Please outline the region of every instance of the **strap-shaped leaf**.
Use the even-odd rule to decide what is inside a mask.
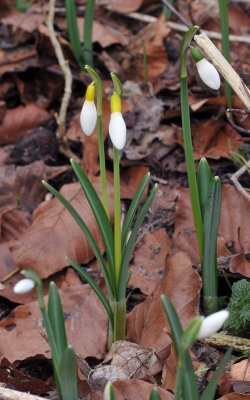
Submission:
[[[108,263],[110,269],[110,273],[114,289],[115,287],[115,280],[114,257],[114,238],[113,231],[111,225],[104,208],[93,186],[88,178],[77,162],[71,159],[71,164],[80,183],[94,215],[96,219],[100,232],[102,236],[106,252]]]
[[[121,242],[122,244],[122,254],[124,250],[124,249],[126,245],[126,242],[131,224],[137,208],[143,193],[148,183],[150,177],[150,173],[147,173],[142,180],[135,194],[131,203],[123,226]]]
[[[159,393],[156,387],[154,387],[151,392],[150,396],[150,400],[161,400],[160,394]]]
[[[208,193],[210,184],[212,180],[212,176],[210,168],[208,163],[206,159],[202,158],[199,163],[197,180],[199,196],[201,212],[202,220],[204,219],[205,206],[206,200]]]
[[[107,311],[108,317],[112,326],[113,328],[114,326],[114,322],[113,313],[109,303],[105,296],[99,287],[86,271],[70,259],[71,258],[66,257],[67,260],[72,266],[79,274],[79,275],[87,281],[98,297]],[[112,298],[109,299],[112,300]]]
[[[135,224],[125,248],[122,259],[119,281],[118,299],[121,299],[125,297],[126,286],[128,278],[128,267],[130,258],[133,248],[135,242],[137,237],[138,232],[141,226],[150,206],[156,194],[157,188],[156,184],[149,196],[146,200],[138,216]]]
[[[219,225],[221,208],[221,183],[219,177],[214,177],[210,185],[206,201],[204,216],[204,237],[202,269],[203,290],[205,302],[205,308],[206,314],[217,311],[216,299],[218,295],[218,282],[217,259],[217,237]],[[209,306],[208,302],[211,302],[211,307]],[[207,306],[206,303],[206,297],[207,299]]]
[[[92,234],[84,222],[81,217],[75,209],[65,197],[61,195],[58,191],[46,182],[43,181],[44,186],[60,201],[69,212],[75,220],[87,239],[99,263],[103,273],[106,285],[111,294],[113,290],[112,281],[106,266],[104,259],[98,246]]]
[[[60,384],[62,396],[62,400],[78,400],[77,376],[76,367],[76,359],[74,350],[72,346],[68,346],[65,351],[62,357],[59,367],[58,372],[58,376]]]
[[[215,396],[218,381],[222,372],[228,363],[231,355],[232,353],[233,347],[230,347],[225,354],[219,365],[213,375],[211,379],[205,389],[202,395],[201,400],[213,400]]]
[[[183,394],[183,400],[198,400],[199,398],[197,387],[196,380],[191,358],[187,351],[184,358],[183,373],[183,386],[182,390]],[[164,295],[160,295],[162,300],[165,312],[167,316],[172,333],[173,337],[174,345],[177,356],[179,355],[180,343],[183,334],[183,330],[181,326],[180,321],[176,312],[173,305],[168,297]]]
[[[57,346],[59,357],[61,359],[67,347],[67,340],[64,322],[63,311],[62,307],[61,302],[57,288],[54,282],[50,283],[49,293],[48,310],[48,314],[54,336]]]

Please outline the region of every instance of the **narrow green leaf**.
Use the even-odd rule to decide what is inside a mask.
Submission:
[[[147,185],[149,181],[150,175],[150,173],[147,173],[142,180],[135,194],[128,210],[126,218],[124,222],[122,233],[122,253],[123,253],[126,243],[130,227],[137,208],[141,198]]]
[[[199,398],[198,392],[195,375],[193,367],[191,358],[188,351],[184,356],[183,375],[183,386],[182,390],[183,394],[183,400],[198,400]],[[171,301],[165,295],[161,295],[162,300],[165,312],[167,316],[172,333],[173,337],[174,345],[177,356],[178,358],[179,354],[180,344],[181,338],[183,334],[183,330],[181,326],[180,321]]]
[[[121,97],[123,93],[123,87],[121,82],[114,72],[111,72],[110,74],[113,82],[114,88],[114,90],[119,97]]]
[[[213,375],[206,387],[201,397],[201,400],[210,400],[214,399],[217,387],[217,383],[218,383],[220,376],[222,372],[228,363],[234,347],[230,347],[225,354],[219,365]]]
[[[204,245],[203,252],[202,273],[203,289],[205,305],[206,315],[216,311],[218,307],[217,301],[218,291],[218,282],[217,259],[217,237],[219,225],[221,208],[221,183],[219,177],[214,177],[210,185],[205,206],[204,217]],[[212,304],[212,309],[209,304],[210,303]]]
[[[61,302],[57,288],[54,282],[51,281],[49,291],[48,310],[48,314],[56,343],[59,356],[59,359],[61,359],[67,347],[67,340],[64,322],[63,311],[62,307]]]
[[[86,49],[83,54],[84,54],[84,59],[86,64],[89,64],[92,68],[93,66],[93,46],[92,39],[93,23],[95,11],[95,0],[87,0],[86,5],[84,19],[84,48]]]
[[[80,40],[79,32],[77,22],[77,17],[76,13],[75,2],[72,0],[65,0],[66,14],[67,24],[70,42],[74,55],[79,66],[83,71],[85,65],[82,47]]]
[[[199,331],[201,326],[202,320],[201,318],[194,318],[189,324],[185,331],[184,331],[180,341],[180,348],[182,352],[188,351],[189,347],[195,342]]]
[[[157,188],[156,184],[149,196],[146,200],[138,216],[135,224],[130,236],[127,244],[123,253],[119,281],[118,299],[121,299],[125,297],[126,285],[128,278],[128,267],[130,258],[137,235],[140,228],[152,202],[156,194]]]
[[[154,387],[151,392],[150,396],[150,400],[161,400],[160,394],[159,393],[156,387]]]
[[[63,400],[78,400],[77,376],[76,367],[76,359],[74,350],[72,346],[68,346],[65,351],[62,357],[59,367],[58,371],[58,375],[60,383]]]
[[[66,257],[67,260],[72,266],[79,274],[79,275],[87,281],[98,297],[101,301],[106,310],[107,311],[108,317],[113,328],[114,324],[113,313],[112,311],[109,303],[105,296],[99,287],[91,277],[89,276],[87,272],[73,261],[70,258]]]
[[[40,307],[46,332],[48,338],[48,342],[50,347],[53,361],[55,369],[58,369],[60,361],[60,357],[53,331],[48,315],[44,307]]]
[[[74,170],[80,183],[94,215],[98,224],[100,232],[102,236],[105,248],[109,266],[110,270],[110,276],[113,283],[113,287],[115,291],[115,278],[114,255],[114,237],[112,228],[110,222],[103,206],[93,186],[84,172],[76,161],[72,160],[71,159],[71,163]]]
[[[210,184],[212,180],[212,176],[210,168],[208,163],[206,159],[202,158],[199,163],[197,179],[198,188],[200,204],[202,220],[204,219],[204,215],[206,199],[208,194]]]
[[[112,281],[110,278],[104,259],[98,246],[92,234],[78,213],[72,205],[55,189],[50,185],[47,182],[43,181],[44,186],[60,201],[69,212],[75,220],[87,239],[99,263],[103,273],[106,285],[110,295],[112,295],[113,286],[112,285]]]

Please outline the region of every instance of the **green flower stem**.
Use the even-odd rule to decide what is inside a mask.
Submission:
[[[223,54],[229,64],[231,60],[230,53],[230,47],[229,34],[228,13],[228,9],[227,0],[218,0],[219,4],[220,17],[220,21],[222,37],[222,44]],[[228,108],[232,108],[231,87],[227,81],[225,83],[225,90],[227,101]]]
[[[69,35],[70,42],[74,55],[79,67],[84,70],[84,63],[85,65],[84,58],[79,33],[77,22],[77,17],[75,3],[73,0],[65,0],[66,14],[68,31]]]
[[[196,231],[200,252],[201,258],[203,251],[203,226],[202,222],[199,198],[193,154],[190,121],[188,98],[187,75],[187,54],[190,43],[193,37],[199,28],[198,26],[194,26],[186,33],[183,39],[181,46],[181,103],[182,123],[183,131],[184,147],[187,169],[191,200],[194,220]]]
[[[182,388],[183,380],[183,357],[179,356],[177,370],[176,378],[175,383],[174,396],[174,400],[179,400],[180,398]]]
[[[84,66],[96,85],[97,97],[97,119],[98,137],[99,153],[100,171],[102,187],[103,205],[107,215],[109,218],[109,214],[108,193],[107,188],[106,169],[105,160],[104,143],[103,136],[102,113],[102,85],[101,80],[98,74],[88,65]]]
[[[119,161],[119,152],[114,145],[113,150],[113,158],[114,180],[114,242],[115,264],[115,268],[116,284],[118,288],[119,283],[121,263],[121,219],[120,196],[120,184]]]
[[[92,33],[94,16],[95,10],[95,6],[96,0],[87,0],[86,5],[84,21],[84,48],[87,50],[83,52],[84,56],[85,63],[93,67],[93,54]]]
[[[110,305],[112,309],[114,317],[114,331],[113,342],[120,340],[125,340],[126,328],[126,300],[125,298],[115,302],[111,302],[110,300]]]

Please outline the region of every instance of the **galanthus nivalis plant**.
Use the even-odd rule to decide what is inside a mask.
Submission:
[[[81,115],[81,124],[85,133],[89,135],[93,132],[95,125],[95,109],[93,104],[96,88],[97,110],[97,120],[99,151],[100,169],[102,184],[102,202],[86,174],[76,162],[71,160],[72,166],[79,181],[97,222],[105,248],[107,264],[90,230],[77,212],[67,200],[60,193],[47,183],[43,182],[47,189],[58,198],[71,214],[86,237],[99,263],[105,281],[108,297],[106,297],[97,284],[86,271],[73,260],[66,258],[72,266],[91,286],[105,307],[109,320],[109,347],[115,340],[124,340],[126,332],[126,290],[131,274],[129,270],[129,261],[138,232],[149,208],[156,194],[157,186],[154,187],[138,213],[137,218],[131,230],[133,220],[143,193],[149,181],[150,175],[146,174],[139,186],[130,205],[123,227],[121,227],[120,186],[119,157],[119,151],[124,147],[126,139],[126,126],[121,113],[122,84],[114,73],[110,73],[114,87],[114,92],[111,98],[111,117],[109,127],[109,131],[113,147],[114,191],[114,230],[110,222],[108,200],[102,124],[102,84],[99,76],[90,66],[85,67],[93,81],[88,87],[85,101]]]
[[[197,340],[203,339],[212,335],[222,328],[223,325],[229,316],[229,312],[226,310],[222,310],[212,314],[205,318],[203,317],[197,317],[192,320],[184,332],[183,330],[180,321],[173,305],[168,297],[163,294],[161,297],[166,314],[171,328],[175,350],[177,355],[177,371],[174,394],[174,400],[179,400],[182,394],[183,400],[209,400],[214,400],[218,381],[221,373],[227,364],[230,358],[232,351],[232,347],[228,350],[202,394],[201,399],[199,396],[195,374],[189,352],[189,347]]]
[[[214,65],[212,64],[204,58],[200,50],[199,49],[192,46],[190,46],[191,50],[191,54],[193,58],[196,63],[197,70],[200,77],[203,82],[209,87],[215,90],[219,89],[221,84],[220,77],[218,72]]]
[[[76,359],[73,347],[68,344],[67,339],[64,322],[64,317],[61,303],[58,291],[54,282],[50,282],[48,304],[48,310],[46,310],[43,293],[42,282],[39,275],[35,271],[28,269],[21,271],[22,274],[26,276],[26,278],[19,281],[14,287],[14,293],[21,294],[27,293],[35,287],[46,333],[51,352],[53,367],[59,400],[78,400],[77,376],[76,367]]]

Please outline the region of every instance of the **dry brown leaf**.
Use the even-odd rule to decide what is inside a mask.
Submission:
[[[84,358],[89,356],[90,357],[102,358],[105,352],[107,336],[108,321],[106,313],[102,304],[96,295],[88,285],[77,285],[79,286],[67,287],[59,290],[63,308],[66,318],[65,322],[67,334],[68,342],[74,346],[76,352]],[[37,301],[19,306],[12,311],[9,315],[0,322],[0,357],[4,356],[12,362],[25,359],[42,353],[46,358],[50,358],[49,346],[39,332],[43,329],[41,313]]]
[[[146,301],[136,306],[128,316],[127,335],[128,339],[145,347],[155,350],[157,355],[163,360],[165,359],[170,350],[171,340],[165,329],[168,325],[167,318],[165,314],[160,295],[164,294],[168,296],[172,302],[178,314],[184,329],[197,313],[197,307],[199,299],[199,293],[201,286],[199,275],[193,270],[191,261],[185,253],[178,253],[171,257],[167,258],[165,271],[161,281],[157,285],[155,289],[147,299]],[[170,328],[168,330],[170,334]]]
[[[127,1],[121,0],[110,0],[109,3],[112,9],[121,13],[127,14],[135,11],[139,9],[143,3],[144,0],[125,0]]]
[[[25,211],[21,211],[17,209],[17,207],[12,206],[12,207],[4,209],[0,211],[0,244],[12,240],[17,239],[22,233],[26,231],[30,225],[29,217],[29,213]]]
[[[20,201],[20,209],[31,212],[35,209],[44,198],[47,191],[45,187],[41,184],[41,180],[46,177],[48,167],[46,167],[43,161],[38,161],[22,167],[11,165],[0,167],[0,185],[1,207],[16,207],[18,198]]]
[[[234,393],[230,393],[226,395],[219,398],[218,400],[249,400],[250,398],[250,394],[242,394]]]
[[[125,341],[118,341],[113,344],[111,349],[104,359],[103,363],[90,372],[88,379],[88,382],[94,391],[104,387],[107,381],[114,382],[118,380],[133,379],[139,379],[148,378],[160,372],[162,368],[155,354],[151,349],[147,349],[134,343],[132,343]]]
[[[26,11],[28,12],[16,12],[1,19],[2,23],[7,26],[9,25],[12,26],[13,31],[15,32],[15,29],[18,33],[19,29],[29,33],[33,33],[36,29],[40,23],[44,22],[44,15],[43,11],[42,6],[38,4],[35,4]]]
[[[146,294],[150,294],[155,287],[158,281],[160,281],[164,272],[164,267],[166,256],[171,246],[171,242],[164,228],[154,232],[143,237],[143,240],[135,250],[133,254],[133,272],[131,278],[129,282],[129,287],[132,286],[132,288],[139,288],[142,292]]]
[[[33,214],[32,224],[17,241],[13,242],[10,247],[14,261],[21,269],[26,268],[31,268],[37,271],[43,279],[54,273],[60,270],[69,263],[64,259],[67,256],[79,264],[88,262],[95,256],[87,240],[70,214],[55,197],[51,200],[40,204]],[[101,251],[104,250],[102,239],[95,219],[85,196],[81,188],[79,182],[62,186],[60,193],[68,200],[81,216],[91,231]],[[94,177],[92,183],[100,196],[101,191],[101,182],[100,177]],[[113,210],[113,192],[109,186],[110,209]]]
[[[34,128],[45,124],[52,119],[52,115],[48,112],[34,103],[30,103],[25,106],[21,106],[11,109],[7,110],[5,116],[1,125],[0,126],[0,145],[14,143],[21,137],[26,135],[28,130],[30,130]]]
[[[118,43],[124,46],[128,45],[128,39],[124,34],[120,32],[112,26],[107,25],[109,24],[104,25],[104,24],[98,21],[94,21],[93,26],[93,40],[92,38],[93,43],[97,42],[104,48],[112,45]],[[77,22],[79,31],[80,38],[83,38],[84,26],[84,18],[77,18]]]
[[[129,50],[134,54],[136,58],[140,56],[139,60],[136,63],[136,67],[139,69],[138,73],[141,80],[143,80],[144,74],[143,54],[142,43],[143,38],[145,42],[147,60],[148,82],[154,82],[157,77],[164,72],[167,66],[167,55],[163,40],[170,34],[170,29],[164,15],[161,15],[157,20],[157,21],[150,24],[145,28],[140,31],[132,40],[129,46]]]
[[[230,372],[223,371],[220,377],[219,383],[218,384],[220,388],[220,395],[224,395],[232,391],[236,392],[235,388],[234,390],[234,385],[237,380],[238,385],[240,381],[241,382],[244,383],[249,383],[250,381],[250,365],[248,360],[244,360],[240,362],[232,365],[232,366],[228,367],[230,368]]]
[[[246,215],[249,215],[250,204],[233,186],[226,184],[222,186],[222,203],[221,214],[217,246],[217,256],[220,257],[242,252],[242,249],[246,250],[250,250],[250,227]],[[194,226],[189,191],[190,190],[182,188],[179,192],[179,196],[174,217],[175,225],[174,242],[177,248],[187,252],[191,258],[194,264],[199,264],[200,261],[197,241]],[[244,274],[244,270],[249,270],[249,265],[247,269],[247,260],[243,264],[240,257],[234,259],[233,264],[231,264],[232,272],[236,272]]]
[[[157,386],[141,380],[135,379],[130,380],[126,380],[114,382],[113,387],[114,385],[115,399],[118,400],[144,400],[149,399],[152,389]],[[173,400],[173,395],[167,391],[158,387],[157,388],[162,400]],[[100,390],[92,395],[90,399],[93,400],[103,400],[103,391]]]

